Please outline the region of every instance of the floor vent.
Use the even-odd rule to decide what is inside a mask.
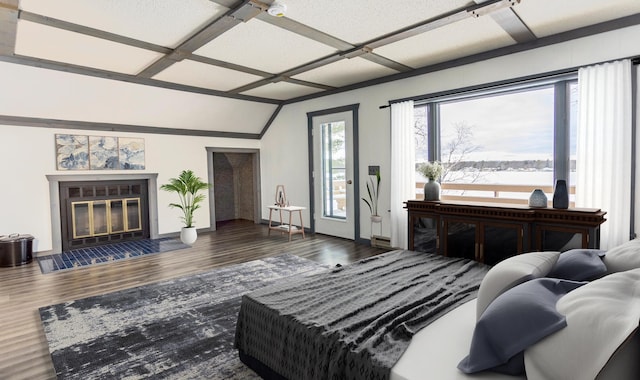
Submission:
[[[371,245],[372,247],[385,248],[391,249],[390,238],[382,236],[377,235],[373,235],[371,238]]]

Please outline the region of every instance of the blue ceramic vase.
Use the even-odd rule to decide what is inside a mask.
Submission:
[[[562,209],[567,209],[569,206],[569,198],[567,185],[565,180],[557,180],[554,188],[553,203],[553,208]]]

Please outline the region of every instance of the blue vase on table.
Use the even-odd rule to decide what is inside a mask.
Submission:
[[[554,188],[553,203],[553,208],[562,209],[568,209],[569,205],[569,198],[567,185],[565,180],[557,180]]]

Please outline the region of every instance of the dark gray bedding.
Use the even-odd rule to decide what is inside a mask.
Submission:
[[[409,251],[393,251],[346,266],[313,275],[293,277],[281,283],[263,288],[243,296],[237,324],[235,344],[241,353],[257,360],[287,379],[388,379],[392,367],[409,345],[411,337],[422,328],[459,305],[476,297],[480,282],[488,270],[488,266],[470,260]]]

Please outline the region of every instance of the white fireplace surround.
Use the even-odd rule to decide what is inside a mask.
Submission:
[[[155,239],[159,237],[158,228],[157,186],[157,173],[133,173],[129,174],[83,174],[45,175],[49,183],[49,187],[51,214],[52,242],[52,253],[62,253],[62,242],[59,183],[63,182],[88,181],[134,180],[147,180],[148,188],[149,214],[149,226],[150,238]]]

